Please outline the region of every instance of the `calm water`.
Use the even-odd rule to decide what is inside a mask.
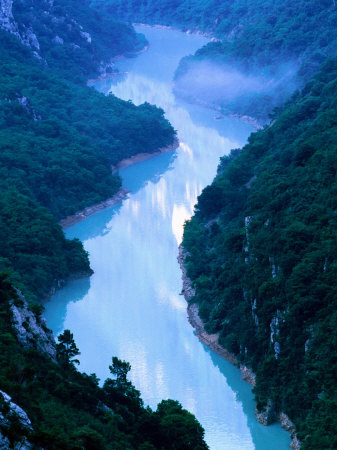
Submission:
[[[147,101],[162,107],[178,133],[181,144],[177,151],[144,161],[121,171],[124,186],[132,191],[130,197],[121,204],[97,213],[68,229],[67,236],[80,238],[90,254],[91,264],[95,272],[91,278],[71,282],[46,305],[45,318],[56,335],[66,328],[71,329],[81,353],[81,369],[89,373],[95,372],[102,380],[109,376],[108,367],[114,354],[132,364],[130,378],[141,392],[145,403],[153,407],[163,398],[177,399],[199,419],[206,431],[206,439],[211,449],[274,449],[288,449],[290,438],[277,424],[266,428],[255,420],[253,397],[250,386],[241,379],[239,371],[205,346],[198,340],[187,320],[185,300],[180,294],[182,288],[181,275],[177,261],[178,245],[181,241],[184,221],[191,216],[196,199],[203,187],[210,183],[215,175],[219,157],[233,148],[243,145],[251,131],[250,126],[230,119],[215,120],[213,111],[185,104],[175,98],[172,92],[173,75],[181,57],[190,54],[206,42],[205,38],[168,30],[140,28],[150,42],[149,51],[131,60],[120,61],[119,69],[126,73],[113,83],[108,81],[97,84],[96,88],[106,93],[110,91],[124,99],[131,99],[137,104]]]

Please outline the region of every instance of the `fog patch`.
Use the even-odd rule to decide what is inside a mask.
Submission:
[[[184,71],[181,70],[175,81],[175,91],[179,94],[191,99],[196,99],[209,104],[221,104],[221,106],[228,106],[243,98],[246,104],[248,98],[255,97],[263,98],[270,97],[271,107],[280,102],[294,91],[297,87],[296,78],[297,68],[295,64],[289,63],[284,64],[278,68],[277,72],[272,74],[260,72],[245,73],[233,66],[204,61],[190,61]]]

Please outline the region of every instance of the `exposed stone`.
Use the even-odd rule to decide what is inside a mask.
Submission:
[[[264,425],[267,426],[275,422],[277,419],[274,403],[270,400],[268,400],[268,402],[266,406],[260,412],[257,408],[256,411],[256,416],[259,422]]]
[[[301,443],[297,437],[296,435],[292,438],[290,446],[293,450],[300,450],[301,448]]]
[[[255,387],[256,381],[256,374],[249,368],[242,364],[239,365],[236,356],[228,351],[218,343],[219,334],[210,334],[206,332],[204,325],[198,313],[198,305],[194,303],[189,303],[188,308],[188,317],[189,321],[195,330],[198,338],[213,350],[233,364],[240,368],[243,380]],[[290,447],[294,450],[300,450],[301,445],[296,435],[296,430],[294,425],[285,413],[281,413],[277,415],[273,402],[269,400],[266,407],[261,411],[256,410],[256,416],[258,421],[264,425],[267,426],[278,420],[284,429],[290,433],[292,439]],[[182,272],[183,288],[182,292],[187,302],[195,296],[195,291],[190,280],[187,275],[185,264],[185,259],[187,255],[182,245],[180,245],[178,259]],[[255,298],[252,304],[252,313],[254,316],[257,305]],[[278,341],[274,345],[275,352],[279,352],[280,350]],[[279,318],[283,318],[278,310],[276,315],[277,321],[277,327]],[[247,292],[243,291],[244,298],[247,298]]]
[[[182,246],[179,246],[178,261],[179,262],[182,273],[182,277],[183,285],[182,293],[184,296],[187,302],[189,302],[195,295],[195,290],[192,285],[192,283],[190,279],[187,275],[187,273],[186,268],[184,263],[187,255]]]
[[[112,60],[111,60],[107,62],[101,61],[98,68],[100,76],[100,78],[104,78],[115,71],[116,72],[115,68],[114,70],[115,64],[116,63]]]
[[[81,37],[85,39],[88,43],[91,43],[92,41],[91,35],[87,32],[81,31],[80,32]]]
[[[276,359],[278,359],[281,349],[279,342],[275,342],[274,345],[274,354]]]
[[[26,28],[23,24],[21,27],[21,31],[19,31],[19,27],[15,20],[13,15],[12,8],[13,0],[0,0],[0,28],[18,37],[21,42],[25,45],[30,47],[36,50],[40,50],[40,46],[37,38],[31,27]]]
[[[301,443],[297,437],[296,433],[296,429],[294,424],[285,413],[280,413],[279,416],[279,421],[283,429],[284,429],[291,434],[291,438],[292,438],[290,446],[293,450],[300,450],[301,446]]]
[[[242,375],[242,379],[244,380],[253,386],[257,385],[256,384],[256,376],[254,372],[249,368],[246,366],[241,364],[240,366],[240,370]]]
[[[21,40],[23,44],[29,47],[38,51],[40,50],[40,45],[36,35],[35,34],[32,28],[26,28],[26,26],[24,30],[21,34]]]
[[[31,106],[28,98],[24,96],[22,97],[17,98],[17,101],[23,106],[27,113],[32,115],[33,116],[33,120],[36,121],[41,120],[41,116],[37,114]]]
[[[48,356],[54,361],[56,361],[56,344],[52,332],[47,328],[45,319],[41,318],[38,321],[34,313],[27,308],[27,303],[21,293],[18,294],[23,303],[23,306],[16,306],[13,301],[11,305],[12,321],[12,325],[18,340],[24,347],[36,348],[35,349]]]
[[[52,41],[55,43],[62,45],[63,45],[64,41],[62,38],[57,35],[57,36],[54,37]]]
[[[9,440],[6,436],[6,428],[10,429],[12,417],[14,416],[19,419],[20,424],[23,432],[21,441],[14,447],[23,450],[29,450],[34,447],[29,443],[24,435],[24,431],[29,432],[33,431],[32,425],[30,420],[27,414],[21,407],[14,403],[9,395],[2,391],[0,391],[0,398],[7,408],[0,407],[0,424],[2,431],[0,434],[0,450],[12,448]]]
[[[0,28],[1,28],[19,37],[19,35],[18,28],[13,16],[12,9],[13,0],[0,0]]]

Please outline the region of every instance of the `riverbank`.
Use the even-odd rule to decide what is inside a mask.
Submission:
[[[257,119],[251,116],[242,114],[233,113],[225,112],[221,106],[215,103],[210,103],[195,97],[192,98],[184,94],[182,90],[177,88],[175,84],[174,91],[175,95],[179,98],[190,104],[200,106],[204,108],[212,110],[216,115],[214,116],[214,120],[220,120],[226,118],[226,117],[237,120],[250,125],[254,128],[254,131],[257,131],[263,128],[264,124],[260,123]]]
[[[156,24],[150,25],[152,24],[138,23],[136,22],[131,24],[135,27],[139,26],[147,28],[152,28],[164,30],[181,31],[187,34],[193,34],[209,38],[211,42],[221,42],[221,39],[217,38],[211,33],[204,32],[196,28],[189,29],[189,28],[176,27],[167,25]]]
[[[97,82],[98,82],[112,78],[115,78],[122,74],[122,73],[115,69],[115,64],[120,61],[129,58],[134,58],[141,54],[149,50],[149,45],[145,45],[141,50],[124,54],[118,55],[112,58],[111,58],[109,62],[102,63],[99,67],[100,74],[97,78],[93,79],[89,79],[87,82],[88,86],[91,86]]]
[[[199,306],[195,303],[190,303],[190,301],[195,294],[191,279],[187,275],[185,264],[186,254],[182,245],[179,246],[178,261],[181,269],[183,285],[182,293],[188,305],[187,308],[188,320],[196,332],[197,337],[212,350],[227,360],[232,364],[239,368],[243,379],[254,387],[256,383],[256,375],[251,369],[246,366],[239,363],[235,355],[220,345],[218,341],[219,337],[219,333],[214,334],[210,334],[205,330],[204,325],[199,315]],[[257,420],[264,425],[268,425],[276,421],[280,422],[281,426],[290,434],[291,438],[290,448],[294,450],[300,450],[301,446],[300,442],[297,437],[295,426],[288,416],[282,412],[278,414],[274,414],[271,407],[267,407],[263,412],[256,411]]]
[[[139,153],[129,158],[124,159],[120,161],[117,165],[113,166],[112,165],[112,169],[113,173],[122,168],[124,168],[139,162],[150,158],[156,156],[175,150],[179,147],[180,143],[178,138],[176,137],[175,137],[173,142],[171,145],[161,148],[160,148],[154,152],[150,153]]]
[[[189,322],[195,330],[198,338],[214,351],[240,369],[243,379],[253,386],[255,386],[255,374],[247,367],[243,365],[240,365],[235,355],[223,347],[218,342],[219,334],[210,334],[205,330],[204,325],[198,313],[199,309],[197,303],[189,303],[191,298],[196,294],[191,281],[188,277],[184,263],[186,255],[182,246],[180,245],[179,250],[178,260],[182,273],[183,286],[182,293],[188,305],[187,310]]]
[[[76,212],[76,213],[61,220],[59,223],[63,229],[65,229],[72,225],[73,225],[83,220],[87,217],[98,211],[117,204],[127,197],[130,192],[122,187],[114,196],[104,201],[87,207],[82,210]]]
[[[96,204],[87,207],[83,209],[76,212],[75,214],[68,216],[60,221],[59,223],[63,229],[65,229],[83,220],[94,213],[108,207],[113,206],[119,203],[127,197],[130,191],[126,190],[128,189],[121,188],[114,196],[106,200]],[[178,148],[180,144],[178,139],[179,138],[175,137],[173,143],[166,147],[160,148],[156,151],[152,153],[140,153],[128,158],[121,160],[116,166],[112,166],[112,171],[113,173],[122,168],[127,167],[139,162],[158,155],[172,151]]]

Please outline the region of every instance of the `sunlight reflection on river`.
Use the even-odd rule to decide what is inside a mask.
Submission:
[[[120,69],[130,74],[116,85],[110,80],[97,83],[96,87],[106,93],[110,91],[119,97],[139,104],[147,101],[161,106],[178,133],[181,145],[176,151],[155,157],[121,170],[124,186],[131,190],[131,196],[120,205],[97,213],[67,230],[67,236],[80,238],[90,254],[91,264],[95,272],[91,279],[74,281],[57,293],[47,305],[45,314],[48,324],[57,334],[66,328],[70,328],[81,351],[81,369],[89,373],[95,372],[103,381],[109,374],[108,367],[114,354],[132,364],[130,378],[141,392],[145,403],[153,407],[163,398],[176,398],[199,419],[205,429],[207,442],[212,450],[272,449],[279,450],[288,448],[290,437],[277,425],[267,428],[257,423],[254,413],[255,406],[250,386],[242,381],[238,370],[206,347],[196,338],[186,316],[186,303],[180,293],[182,287],[181,274],[177,261],[178,245],[181,241],[184,221],[192,215],[195,202],[202,189],[214,178],[220,156],[244,144],[251,130],[248,125],[227,118],[217,122],[212,111],[183,103],[172,94],[173,73],[181,57],[193,52],[205,42],[206,38],[188,35],[176,31],[147,29],[143,30],[151,44],[149,51],[132,60],[119,62]],[[164,62],[159,65],[158,56],[165,54]]]

